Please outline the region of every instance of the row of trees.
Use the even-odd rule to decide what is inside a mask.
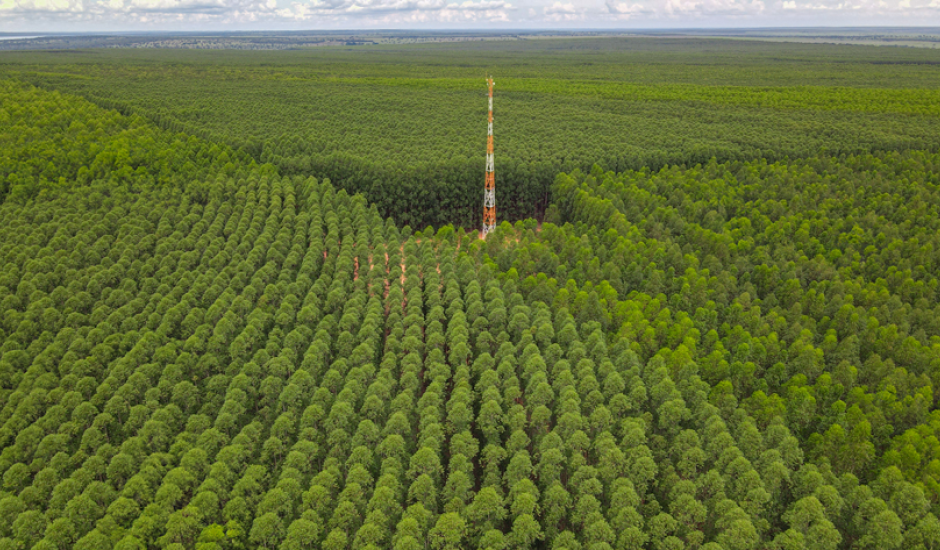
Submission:
[[[595,163],[615,171],[722,160],[777,159],[814,156],[821,150],[852,153],[937,147],[936,94],[911,65],[900,80],[895,66],[830,51],[793,51],[800,69],[779,58],[769,59],[757,45],[735,47],[736,61],[709,62],[711,74],[702,74],[697,53],[675,53],[674,46],[650,43],[641,48],[654,66],[637,64],[637,44],[614,40],[594,42],[593,50],[554,55],[535,46],[521,46],[497,88],[495,134],[498,206],[500,219],[540,218],[550,201],[552,180],[559,171],[588,170]],[[223,54],[185,63],[170,52],[154,58],[115,54],[96,67],[63,63],[23,76],[36,84],[83,95],[104,106],[145,117],[174,132],[186,132],[248,153],[258,161],[275,164],[283,175],[324,177],[351,193],[361,193],[399,224],[476,227],[480,222],[486,131],[486,103],[479,63],[507,64],[501,55],[459,49],[448,53],[447,62],[424,52],[342,54],[321,52],[298,58],[283,54]],[[878,53],[888,58],[922,58],[924,53]],[[82,78],[56,76],[58,72],[82,72]],[[899,80],[911,87],[897,90]],[[713,46],[731,56],[726,46]]]
[[[98,206],[83,187],[25,207],[3,206],[14,223],[6,281],[29,298],[15,310],[58,310],[40,336],[31,338],[24,323],[4,339],[3,361],[15,360],[3,401],[3,499],[3,545],[48,548],[230,548],[526,548],[730,548],[892,548],[935,544],[939,525],[924,492],[894,468],[886,468],[868,486],[826,464],[805,463],[800,441],[782,415],[765,422],[703,379],[681,344],[642,360],[627,337],[606,333],[606,312],[596,295],[562,304],[568,288],[542,300],[511,270],[501,276],[486,255],[501,233],[484,245],[458,231],[398,232],[361,201],[315,181],[247,179],[241,187],[216,184],[219,199],[202,206],[177,193],[120,194]],[[48,271],[32,259],[86,241],[116,244],[104,258],[75,256],[68,298],[61,305],[39,286]],[[34,219],[37,206],[59,215]],[[639,315],[653,323],[660,314],[651,309]]]
[[[250,157],[226,147],[161,130],[145,118],[138,116],[125,117],[115,111],[104,110],[87,101],[56,92],[48,93],[13,80],[0,79],[0,91],[7,99],[0,108],[0,122],[5,128],[0,134],[0,202],[8,199],[20,202],[61,187],[107,181],[111,187],[165,185],[186,189],[202,202],[207,200],[202,182],[216,175],[235,176],[236,166],[251,168]]]
[[[931,446],[935,387],[940,380],[937,265],[938,157],[934,154],[911,152],[844,158],[823,157],[788,163],[709,164],[689,170],[669,169],[653,172],[575,174],[558,178],[558,216],[580,221],[578,227],[546,225],[540,234],[522,239],[522,250],[487,243],[498,266],[531,276],[526,288],[547,298],[543,286],[561,286],[539,272],[568,280],[567,304],[581,285],[590,290],[599,278],[605,280],[595,292],[610,304],[604,320],[635,341],[633,349],[643,357],[682,343],[696,356],[704,378],[766,421],[778,414],[786,416],[810,455],[867,479],[874,479],[885,466],[897,466],[929,494],[938,495],[937,448]],[[638,311],[657,314],[655,324],[637,320]]]
[[[176,186],[160,181],[118,186],[106,175],[0,204],[0,309],[0,548],[140,548],[509,549],[914,549],[939,547],[935,388],[938,381],[936,307],[937,155],[922,153],[733,164],[615,174],[597,170],[558,177],[549,223],[505,223],[485,241],[454,228],[399,229],[363,198],[312,178],[288,177],[243,161],[229,168],[197,138],[185,140],[206,156],[189,158],[207,177]],[[51,93],[33,89],[21,102],[47,102]],[[29,130],[18,124],[3,132],[12,143]],[[82,101],[59,95],[65,108]]]
[[[286,548],[385,548],[656,547],[754,548],[762,539],[787,548],[811,537],[831,549],[851,537],[885,549],[904,539],[932,541],[930,505],[916,487],[886,476],[874,493],[854,478],[804,464],[798,441],[781,421],[760,429],[744,409],[724,413],[706,383],[667,352],[642,362],[623,337],[610,344],[600,321],[524,297],[511,277],[499,278],[478,249],[459,234],[401,234],[359,200],[312,181],[249,179],[226,200],[194,205],[178,194],[123,194],[98,207],[82,189],[4,212],[27,220],[39,205],[65,216],[15,224],[10,236],[27,253],[6,252],[18,293],[30,291],[24,313],[48,304],[68,321],[30,339],[23,325],[4,340],[4,357],[21,361],[4,400],[3,500],[7,522],[1,544],[47,548],[233,547]],[[83,216],[102,218],[101,224],[70,224],[76,239],[110,242],[110,234],[122,235],[105,258],[74,258],[80,273],[64,304],[49,304],[36,282],[46,272],[31,259],[76,244],[48,226]],[[92,279],[109,263],[103,285]],[[139,246],[138,232],[156,237]]]

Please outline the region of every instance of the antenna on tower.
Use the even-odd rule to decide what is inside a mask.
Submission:
[[[494,158],[493,137],[493,88],[495,84],[492,77],[487,77],[488,91],[488,128],[485,181],[484,198],[483,204],[484,208],[482,230],[482,238],[486,237],[488,233],[495,229],[496,219],[495,202],[496,204],[495,187]]]

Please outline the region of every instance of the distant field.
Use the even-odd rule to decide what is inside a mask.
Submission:
[[[940,80],[937,76],[938,51],[773,43],[722,39],[643,38],[579,38],[322,48],[303,51],[96,50],[0,53],[0,74],[49,88],[78,93],[100,104],[143,115],[165,127],[194,134],[242,149],[261,161],[274,163],[285,174],[326,176],[343,189],[364,193],[384,214],[416,226],[451,222],[475,226],[485,139],[485,72],[496,75],[495,125],[500,211],[509,220],[541,215],[549,200],[549,187],[557,172],[590,168],[594,163],[616,170],[763,157],[773,160],[818,154],[940,147]]]
[[[766,28],[744,29],[714,29],[663,31],[639,31],[642,35],[653,36],[662,36],[671,35],[678,36],[723,37],[747,40],[764,40],[774,42],[786,42],[826,44],[936,48],[940,43],[940,27],[862,27],[856,28],[810,27],[808,28]]]
[[[804,37],[794,36],[792,37],[778,37],[758,38],[758,40],[764,40],[772,42],[795,42],[813,44],[838,44],[847,45],[880,46],[908,47],[919,48],[928,48],[935,49],[940,47],[940,39],[933,37],[929,39],[920,40],[902,37],[896,38],[881,38],[877,37],[865,38],[839,37]]]

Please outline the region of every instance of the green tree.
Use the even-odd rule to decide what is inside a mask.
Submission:
[[[504,506],[502,497],[493,486],[482,487],[474,497],[472,503],[466,508],[466,517],[470,525],[471,532],[480,535],[492,529],[498,529],[507,516],[507,512]]]
[[[430,545],[434,550],[456,550],[461,548],[461,544],[466,535],[467,528],[466,523],[460,515],[456,513],[451,512],[440,515],[435,525],[428,534]]]

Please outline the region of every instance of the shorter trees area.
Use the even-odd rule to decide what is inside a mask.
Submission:
[[[720,162],[812,157],[824,150],[836,155],[940,148],[940,91],[937,87],[938,52],[926,49],[794,44],[721,39],[621,37],[538,39],[269,51],[126,49],[0,52],[0,69],[24,82],[82,96],[106,108],[143,116],[170,132],[182,132],[228,146],[278,168],[280,175],[327,178],[350,194],[361,193],[386,216],[413,227],[453,225],[479,227],[487,132],[486,73],[495,76],[494,125],[499,218],[508,220],[541,219],[552,198],[551,187],[558,172],[587,171],[595,164],[614,172]]]

